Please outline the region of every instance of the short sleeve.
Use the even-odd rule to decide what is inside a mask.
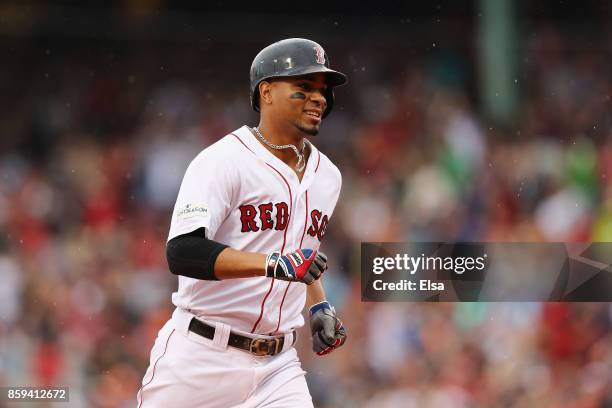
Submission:
[[[173,212],[168,240],[180,235],[188,233],[202,227],[206,227],[206,238],[213,239],[219,227],[229,214],[232,203],[232,193],[237,180],[237,173],[235,169],[230,168],[229,161],[223,159],[223,155],[216,149],[209,148],[200,153],[189,165],[183,178]]]

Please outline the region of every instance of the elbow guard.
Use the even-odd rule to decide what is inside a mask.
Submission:
[[[166,257],[170,271],[174,274],[202,280],[219,280],[214,273],[214,266],[218,255],[228,246],[209,239],[205,238],[205,228],[199,228],[193,232],[175,237],[168,242],[166,248]]]

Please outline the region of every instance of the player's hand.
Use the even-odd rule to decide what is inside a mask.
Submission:
[[[325,301],[314,305],[310,309],[310,324],[313,343],[313,351],[318,355],[324,355],[330,353],[337,348],[342,346],[345,342],[347,337],[347,333],[341,321],[336,316],[335,309],[327,302]]]
[[[298,281],[309,285],[319,278],[327,268],[327,257],[323,253],[309,249],[300,249],[281,256],[279,252],[274,252],[268,255],[266,259],[266,276],[288,281]]]

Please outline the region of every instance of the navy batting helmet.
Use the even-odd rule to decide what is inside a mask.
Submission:
[[[333,106],[334,100],[333,87],[347,83],[346,75],[329,68],[329,58],[321,46],[317,43],[308,39],[292,38],[279,41],[268,46],[259,52],[253,61],[250,71],[250,89],[251,105],[255,111],[259,111],[259,91],[258,87],[261,81],[281,77],[291,77],[317,73],[324,73],[326,77],[327,89],[325,96],[327,104],[323,117],[327,117]]]

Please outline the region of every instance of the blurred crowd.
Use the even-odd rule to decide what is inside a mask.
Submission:
[[[322,359],[311,353],[308,331],[303,329],[298,345],[316,407],[612,407],[612,307],[606,303],[361,303],[359,258],[361,241],[612,241],[612,141],[610,41],[595,45],[568,35],[552,25],[543,24],[524,40],[518,78],[514,79],[522,101],[510,124],[487,120],[478,104],[472,56],[460,49],[415,53],[408,59],[391,46],[374,56],[362,48],[329,50],[335,68],[348,72],[350,85],[337,89],[335,111],[323,122],[321,134],[311,140],[336,163],[343,173],[343,191],[322,247],[332,262],[324,280],[329,296],[350,331],[346,347]],[[167,271],[164,250],[172,208],[184,170],[199,151],[242,124],[256,125],[257,116],[249,109],[247,67],[227,69],[228,44],[159,49],[142,44],[107,48],[102,52],[38,43],[12,51],[16,55],[0,67],[3,105],[0,148],[0,385],[69,385],[72,405],[87,407],[133,407],[155,336],[172,311],[170,296],[178,280]],[[261,43],[240,47],[249,63]]]

